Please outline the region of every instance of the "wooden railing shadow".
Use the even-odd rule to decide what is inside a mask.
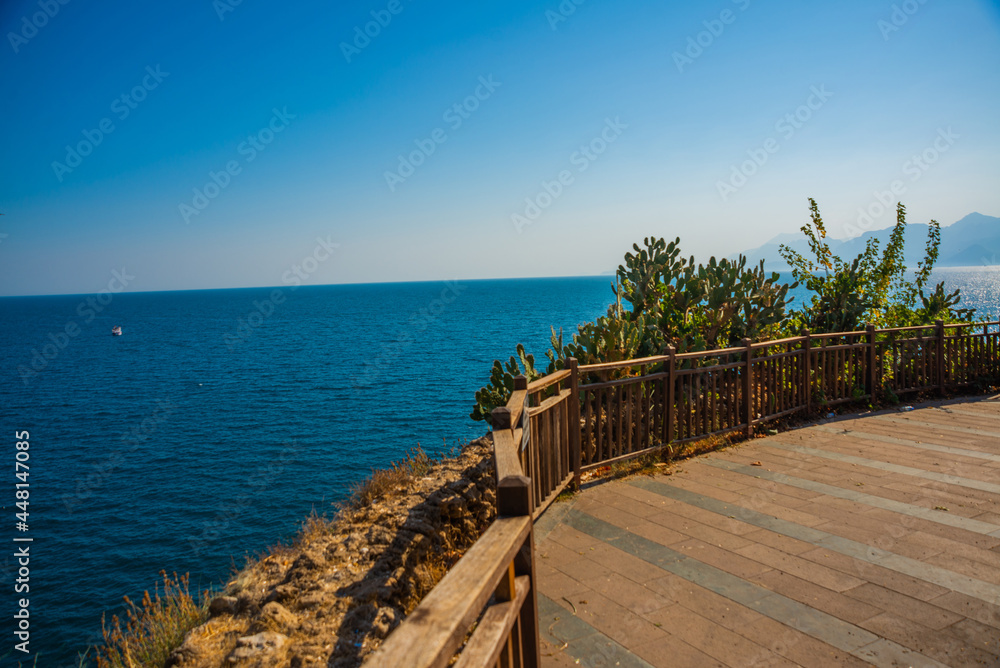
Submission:
[[[379,610],[378,602],[392,598],[389,591],[401,585],[396,576],[400,568],[412,574],[426,561],[428,552],[436,547],[433,543],[433,535],[441,526],[434,521],[442,514],[442,501],[454,497],[455,491],[445,483],[427,495],[425,500],[410,508],[388,545],[380,548],[379,556],[369,568],[362,578],[336,590],[336,595],[340,598],[359,602],[346,613],[338,632],[337,642],[328,663],[329,667],[360,665],[366,638],[380,638],[380,633],[375,627]],[[465,480],[477,480],[484,473],[474,464],[464,469],[461,474]]]

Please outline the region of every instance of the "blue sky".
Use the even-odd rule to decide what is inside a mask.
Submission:
[[[817,198],[833,236],[856,235],[860,209],[878,212],[878,195],[896,182],[912,222],[951,223],[973,211],[1000,216],[1000,3],[975,0],[796,2],[748,0],[705,2],[537,2],[473,3],[384,0],[347,3],[181,0],[170,2],[5,1],[0,10],[0,75],[3,128],[0,145],[0,295],[98,292],[125,267],[129,291],[280,285],[290,269],[305,263],[310,284],[596,274],[613,269],[633,243],[648,235],[681,237],[684,251],[701,259],[752,248],[807,221],[807,197]],[[878,229],[894,222],[887,212],[866,224]]]

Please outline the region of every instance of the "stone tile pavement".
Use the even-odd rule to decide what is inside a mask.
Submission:
[[[912,411],[850,416],[760,439],[680,463],[671,474],[592,483],[569,501],[554,504],[536,524],[536,550],[544,666],[637,667],[659,666],[1000,666],[1000,396],[928,403]]]

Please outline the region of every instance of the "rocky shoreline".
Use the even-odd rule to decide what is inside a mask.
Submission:
[[[360,665],[485,530],[495,517],[495,484],[492,443],[488,435],[466,445],[458,456],[435,461],[425,475],[413,478],[407,485],[386,491],[367,505],[343,509],[332,521],[311,521],[294,547],[282,547],[237,574],[210,604],[210,620],[186,634],[184,643],[172,653],[167,665],[182,668],[290,666],[296,668],[323,666],[346,668]]]

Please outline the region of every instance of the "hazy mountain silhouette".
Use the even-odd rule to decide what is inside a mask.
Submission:
[[[973,213],[952,224],[941,228],[940,258],[937,263],[938,267],[1000,265],[1000,218]],[[808,256],[808,245],[802,233],[784,233],[778,235],[763,245],[744,252],[750,263],[757,264],[762,258],[770,269],[779,270],[786,267],[779,253],[779,245],[784,244]],[[889,227],[871,231],[850,240],[827,239],[832,251],[846,261],[854,258],[863,251],[868,239],[875,237],[880,240],[880,248],[884,249],[893,228]],[[904,254],[908,266],[915,266],[924,256],[927,233],[927,224],[915,223],[906,226]]]

